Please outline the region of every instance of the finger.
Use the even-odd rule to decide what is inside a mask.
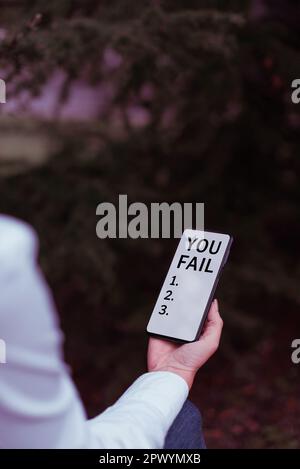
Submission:
[[[197,366],[200,367],[215,353],[219,346],[222,331],[223,323],[218,311],[218,303],[214,300],[211,306],[203,333],[200,337],[198,341],[182,346],[194,351],[197,355],[199,359]]]
[[[222,326],[223,322],[218,309],[218,304],[217,300],[214,300],[211,306],[207,319],[206,323],[205,328],[208,328],[212,326],[216,323],[220,325],[221,324]]]
[[[218,303],[215,299],[211,306],[206,324],[202,335],[199,340],[203,339],[208,340],[213,343],[219,344],[223,326],[223,321],[219,314],[218,307]]]
[[[155,359],[163,354],[169,353],[173,351],[174,349],[178,347],[178,345],[169,341],[162,339],[151,337],[149,338],[148,347],[148,357],[150,356]]]
[[[155,348],[161,350],[166,350],[175,348],[177,344],[171,342],[165,339],[161,339],[156,337],[150,337],[148,343],[148,348]]]
[[[209,311],[208,318],[207,317],[208,322],[212,321],[212,322],[220,320],[219,307],[217,299],[214,299],[212,303]]]

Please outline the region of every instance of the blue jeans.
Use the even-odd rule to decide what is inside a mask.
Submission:
[[[206,447],[202,430],[202,420],[200,412],[196,406],[190,401],[186,400],[181,410],[175,419],[166,436],[164,448],[167,449],[205,449]]]

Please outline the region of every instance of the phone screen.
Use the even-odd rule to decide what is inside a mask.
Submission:
[[[211,303],[221,270],[227,259],[232,240],[231,235],[187,229],[183,233],[149,321],[147,328],[148,333],[179,341],[190,342],[197,340],[205,321]]]

